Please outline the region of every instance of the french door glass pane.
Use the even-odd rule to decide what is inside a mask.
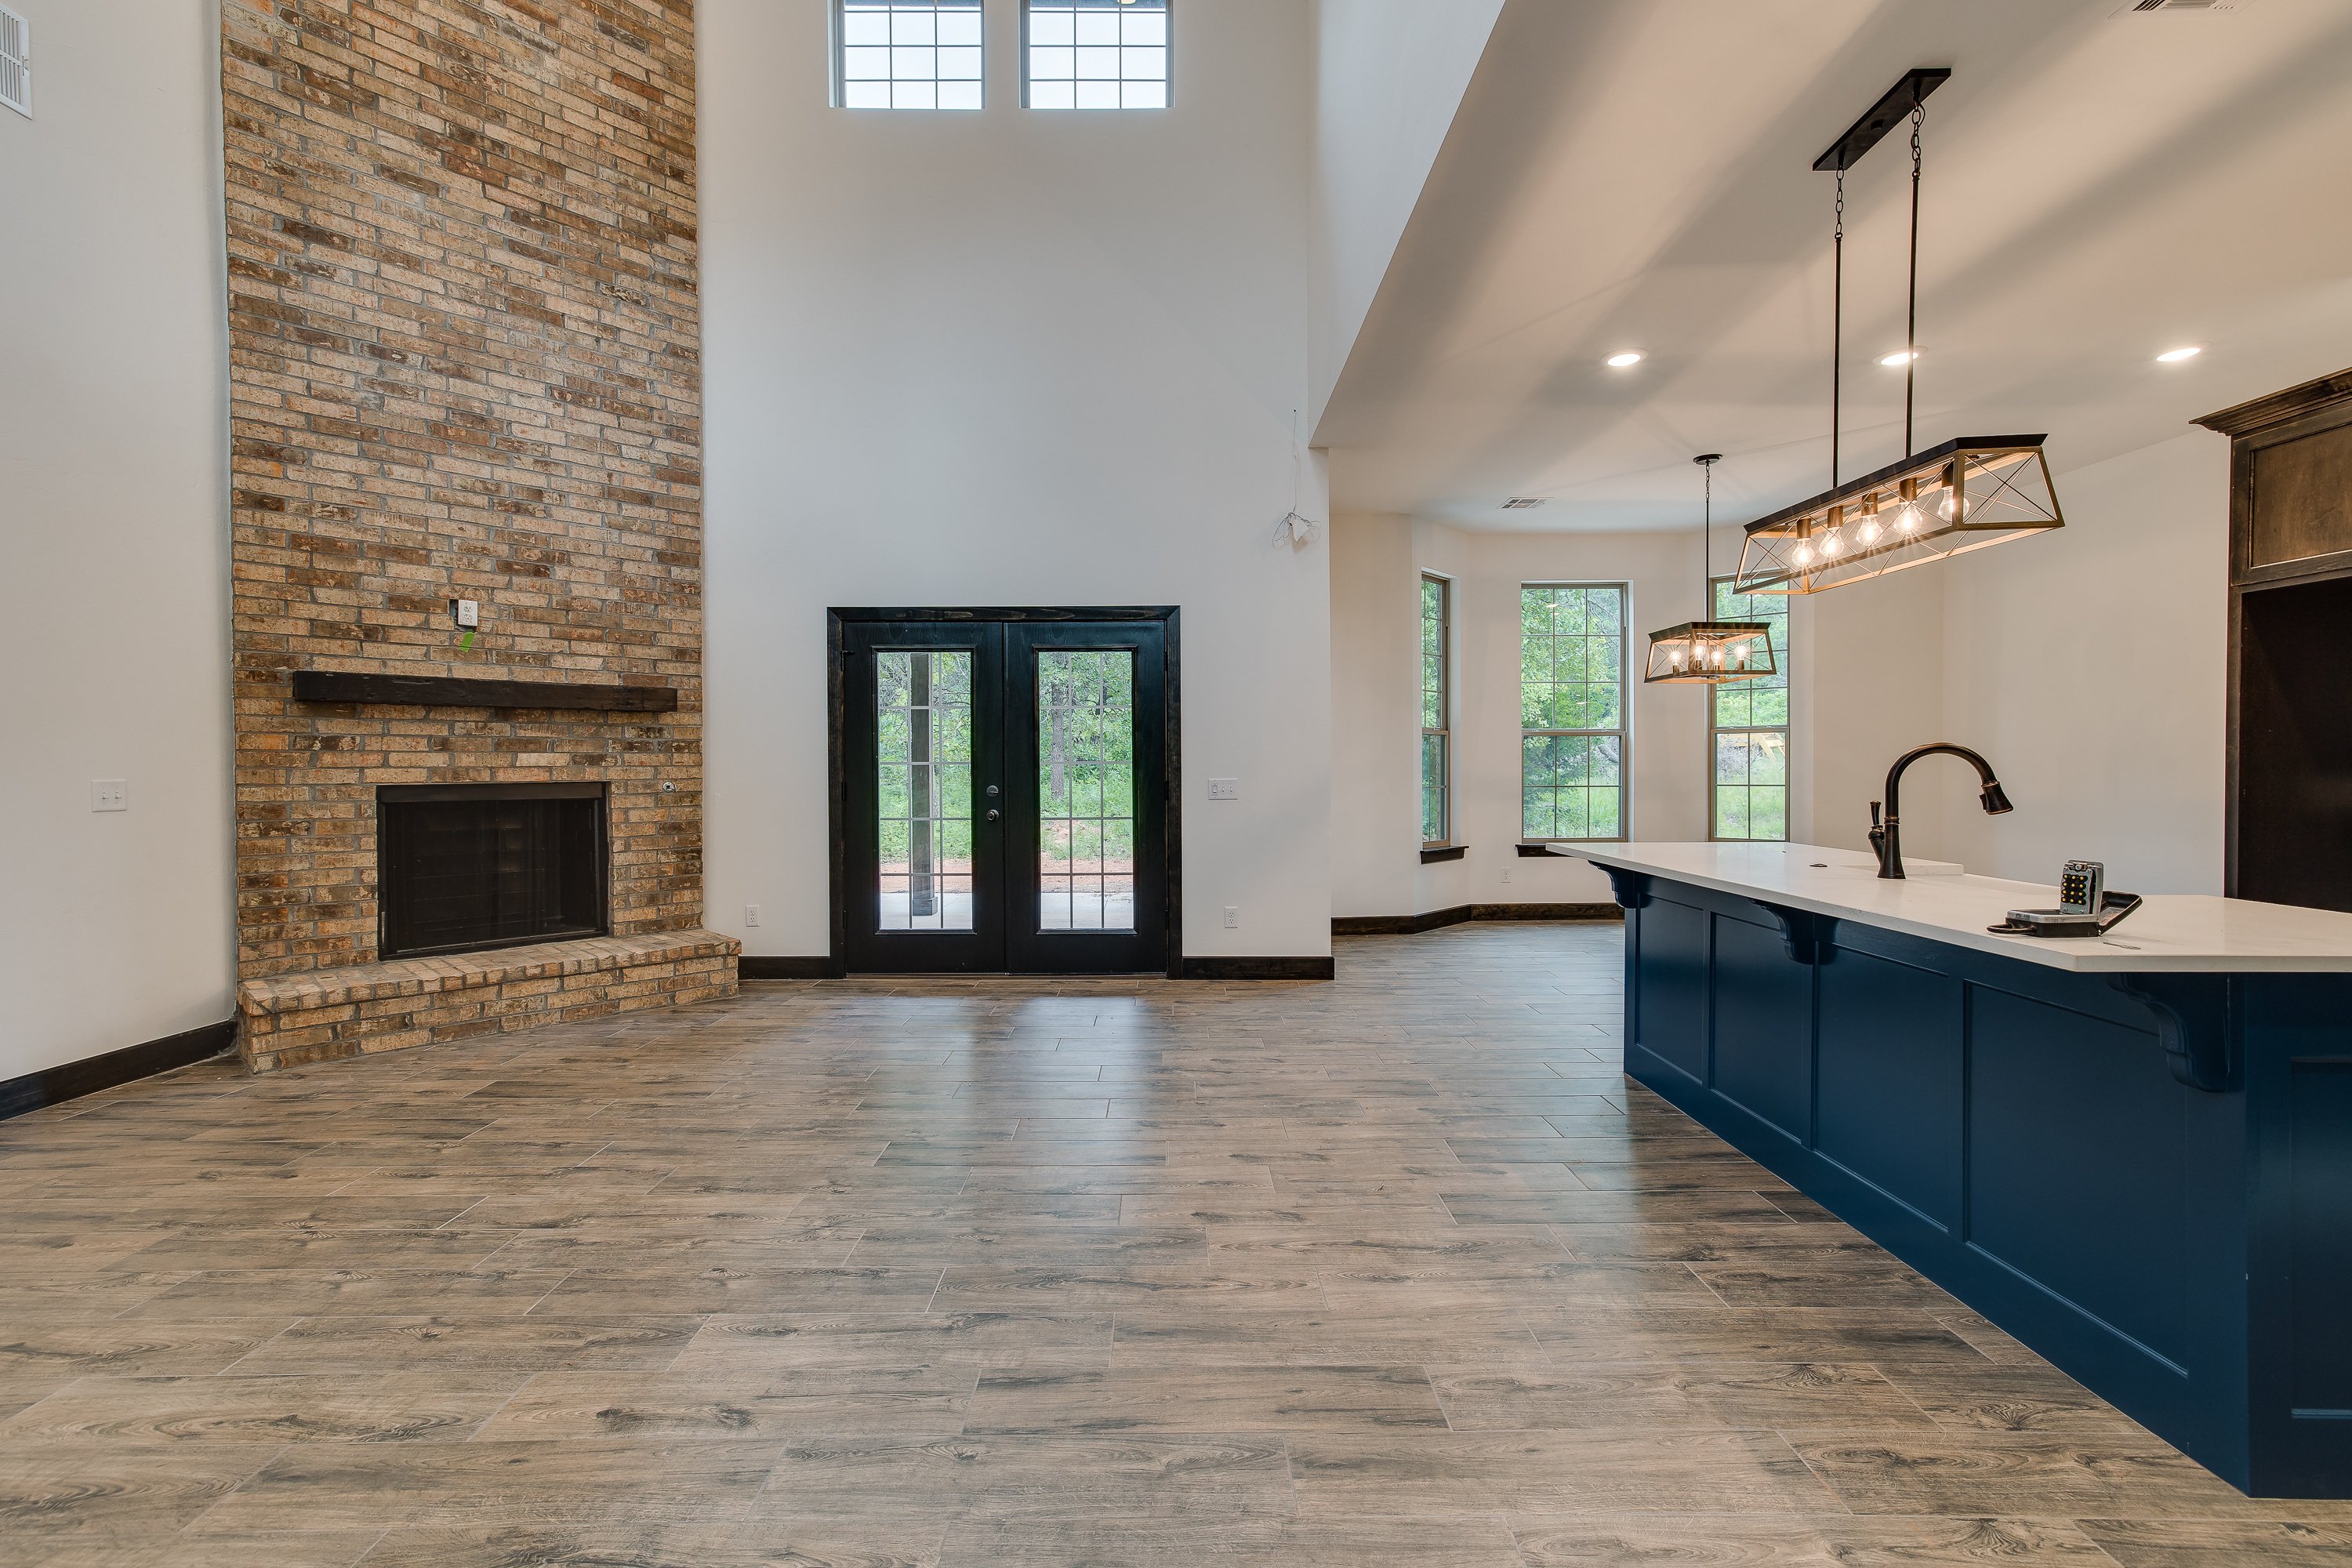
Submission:
[[[1040,650],[1036,655],[1040,873],[1038,928],[1043,931],[1132,931],[1134,927],[1134,655],[1124,650]]]
[[[877,721],[879,817],[879,926],[884,931],[970,931],[973,929],[971,786],[973,655],[964,651],[883,651],[877,655]]]

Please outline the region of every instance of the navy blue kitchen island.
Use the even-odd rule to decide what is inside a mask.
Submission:
[[[1869,857],[1800,845],[1639,845],[1577,847],[1610,875],[1625,914],[1625,1058],[1629,1073],[2220,1476],[2255,1496],[2352,1498],[2352,915],[2210,898],[2156,897],[2104,939],[2057,942],[1986,933],[2008,908],[2054,904],[2051,888],[1955,874],[1879,881]]]

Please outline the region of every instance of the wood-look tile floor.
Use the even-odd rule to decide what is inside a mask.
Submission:
[[[1336,985],[992,981],[757,984],[732,1003],[255,1078],[216,1062],[0,1126],[0,1560],[11,1564],[595,1564],[1132,1568],[2046,1563],[2122,1568],[2352,1563],[2352,1504],[2248,1501],[1620,1075],[1618,928],[1497,924],[1341,942]]]

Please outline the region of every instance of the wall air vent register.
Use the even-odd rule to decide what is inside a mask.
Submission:
[[[32,117],[31,53],[28,21],[20,14],[0,5],[0,103],[27,117]]]

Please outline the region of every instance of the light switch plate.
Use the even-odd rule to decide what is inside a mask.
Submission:
[[[1238,779],[1234,778],[1213,778],[1209,779],[1209,799],[1213,800],[1234,800],[1239,797]]]
[[[128,810],[128,790],[127,780],[92,780],[92,798],[91,808],[93,812],[120,812]]]

